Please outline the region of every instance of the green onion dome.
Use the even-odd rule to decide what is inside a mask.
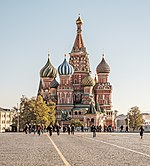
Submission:
[[[89,72],[88,76],[87,76],[83,79],[81,83],[83,84],[81,85],[85,87],[86,86],[94,86],[94,82],[92,78],[91,77],[90,73]]]
[[[57,71],[53,66],[51,63],[50,59],[49,55],[50,56],[48,53],[48,60],[46,64],[40,71],[40,77],[44,77],[55,78],[57,75]]]
[[[101,62],[99,64],[96,69],[97,74],[100,73],[109,73],[110,72],[110,68],[108,64],[106,62],[104,58],[104,56],[103,54]]]
[[[55,78],[54,79],[50,84],[50,88],[56,88],[60,85],[59,84]]]

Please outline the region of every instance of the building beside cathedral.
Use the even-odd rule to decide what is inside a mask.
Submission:
[[[48,101],[50,100],[56,103],[56,117],[57,121],[61,123],[62,120],[64,120],[64,114],[68,119],[68,124],[71,119],[77,120],[81,121],[84,125],[88,127],[92,125],[98,125],[105,126],[103,125],[115,127],[115,123],[114,121],[116,114],[116,112],[112,110],[112,86],[108,80],[110,69],[109,65],[106,63],[104,55],[102,55],[101,62],[97,65],[96,72],[97,73],[94,79],[91,76],[90,63],[87,51],[83,41],[82,34],[82,26],[83,22],[82,22],[80,15],[76,21],[77,28],[77,32],[74,44],[70,54],[69,62],[68,63],[65,56],[63,61],[57,69],[52,65],[50,58],[50,54],[48,52],[48,59],[46,64],[40,71],[40,83],[38,93],[43,96],[44,100]],[[60,81],[59,84],[56,79],[58,73]]]

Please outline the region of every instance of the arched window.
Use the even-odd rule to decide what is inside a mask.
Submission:
[[[77,115],[77,111],[75,111],[75,115]]]
[[[79,115],[81,115],[81,111],[79,111]]]

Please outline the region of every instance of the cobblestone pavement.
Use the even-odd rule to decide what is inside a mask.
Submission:
[[[97,137],[93,138],[91,133],[75,133],[75,135],[67,135],[67,133],[61,133],[58,137],[55,132],[50,138],[45,134],[40,136],[32,134],[25,135],[24,133],[2,133],[0,136],[0,166],[34,166],[32,165],[41,166],[60,166],[64,165],[79,166],[150,166],[150,134],[145,134],[142,140],[138,133],[131,134],[129,133],[97,133]],[[66,160],[69,164],[66,163],[62,160]]]
[[[32,134],[16,133],[1,133],[0,136],[0,166],[58,166],[56,165],[64,166],[64,164],[62,160],[60,158],[54,147],[48,138],[45,134],[40,136]]]

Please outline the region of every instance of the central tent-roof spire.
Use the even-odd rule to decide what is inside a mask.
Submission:
[[[82,30],[82,26],[83,22],[80,16],[80,15],[79,13],[78,19],[76,21],[77,29],[77,33],[75,41],[73,47],[72,52],[76,51],[74,52],[79,51],[85,49],[84,44],[82,37],[82,32],[81,34]]]

